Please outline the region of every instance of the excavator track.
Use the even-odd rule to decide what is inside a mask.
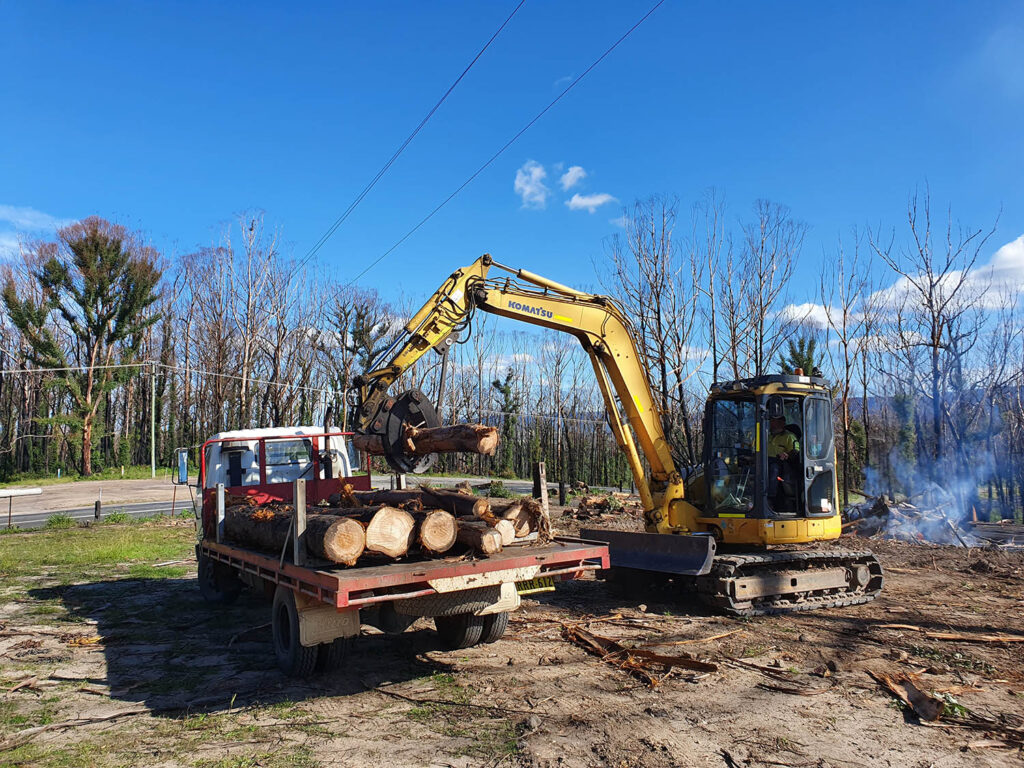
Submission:
[[[693,578],[697,593],[702,602],[716,609],[737,616],[757,616],[853,605],[870,602],[881,592],[884,580],[881,564],[871,552],[834,550],[830,551],[790,551],[715,556],[710,573]]]

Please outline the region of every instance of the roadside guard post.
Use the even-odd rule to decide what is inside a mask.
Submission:
[[[7,497],[9,502],[8,515],[8,520],[7,527],[12,528],[12,506],[14,497],[19,496],[41,495],[41,488],[10,488],[0,490],[0,498]]]

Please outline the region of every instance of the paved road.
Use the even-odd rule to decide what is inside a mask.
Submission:
[[[42,527],[53,514],[67,514],[77,521],[89,521],[94,519],[94,505],[58,510],[51,509],[18,511],[17,506],[19,499],[15,499],[15,505],[12,520],[14,526],[24,529]],[[126,503],[121,500],[103,504],[103,516],[118,512],[134,517],[146,517],[159,514],[168,515],[172,513],[172,500],[168,499],[160,501],[148,501],[136,503]],[[485,484],[489,479],[476,477],[444,477],[440,478],[422,478],[433,485],[441,487],[452,487],[461,482],[466,481],[473,485]],[[501,480],[506,489],[516,494],[528,494],[532,492],[532,482],[520,480]],[[192,508],[192,501],[188,493],[180,487],[173,508],[175,515]],[[390,476],[379,475],[374,477],[374,488],[390,488]],[[557,502],[558,487],[556,483],[548,483],[552,501]],[[6,512],[0,500],[0,526],[7,526]],[[411,474],[408,478],[409,487],[413,487],[419,480]],[[614,490],[610,488],[601,490]]]
[[[12,517],[13,526],[24,529],[42,527],[53,514],[67,514],[77,521],[89,521],[94,520],[94,507],[84,507],[57,512],[53,511],[14,513]],[[134,504],[111,504],[103,507],[103,516],[117,512],[122,512],[133,517],[146,517],[158,514],[168,515],[172,513],[171,501],[165,502],[146,502]],[[184,502],[178,500],[173,509],[174,514],[179,514],[183,511],[192,511],[191,499],[186,496]],[[7,516],[4,512],[0,517],[0,525],[7,526]]]

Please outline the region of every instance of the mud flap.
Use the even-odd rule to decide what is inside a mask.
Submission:
[[[610,565],[614,568],[626,568],[675,575],[702,575],[710,572],[716,551],[716,542],[711,534],[689,534],[681,535],[626,532],[594,529],[582,529],[579,534],[582,539],[603,542],[609,544]]]

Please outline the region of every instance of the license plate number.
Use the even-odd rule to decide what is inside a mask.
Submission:
[[[524,595],[537,593],[554,591],[555,586],[553,577],[538,577],[536,578],[516,583],[517,591],[519,595]]]

